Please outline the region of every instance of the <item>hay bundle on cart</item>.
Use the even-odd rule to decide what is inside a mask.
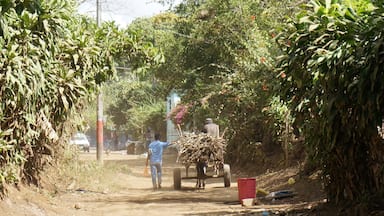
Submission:
[[[196,163],[200,161],[205,161],[224,162],[224,155],[226,152],[227,143],[225,139],[221,138],[216,138],[208,135],[204,133],[197,134],[191,133],[185,133],[175,142],[179,146],[179,150],[177,162],[179,162],[185,165]]]
[[[221,138],[216,138],[208,135],[204,133],[197,134],[191,133],[184,133],[175,143],[178,147],[178,157],[177,162],[183,164],[186,169],[185,177],[181,175],[181,168],[175,168],[173,172],[174,186],[175,189],[181,189],[181,179],[197,179],[197,185],[195,185],[200,187],[199,181],[203,180],[203,189],[205,185],[205,179],[210,178],[223,178],[224,182],[224,187],[230,187],[231,181],[231,177],[230,168],[229,164],[224,164],[224,156],[226,152],[227,143],[225,139]],[[190,165],[196,165],[196,169],[199,162],[203,162],[205,164],[206,168],[203,168],[203,175],[198,171],[196,176],[188,176],[188,169]],[[208,168],[213,168],[213,170],[209,169]],[[208,166],[211,164],[212,166]]]

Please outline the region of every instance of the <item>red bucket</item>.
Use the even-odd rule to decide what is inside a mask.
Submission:
[[[242,200],[244,199],[251,198],[256,198],[256,179],[254,178],[240,178],[237,180],[238,186],[238,192],[239,200],[242,204]]]

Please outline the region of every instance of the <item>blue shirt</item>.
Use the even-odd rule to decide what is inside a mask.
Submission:
[[[151,151],[151,155],[150,159],[151,163],[161,163],[162,161],[162,159],[163,149],[167,147],[170,144],[167,142],[162,142],[158,140],[151,142],[149,146],[149,150]]]

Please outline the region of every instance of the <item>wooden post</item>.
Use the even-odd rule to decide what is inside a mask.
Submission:
[[[285,116],[285,126],[284,141],[284,145],[285,161],[285,165],[288,165],[288,153],[289,137],[289,112],[288,110]]]

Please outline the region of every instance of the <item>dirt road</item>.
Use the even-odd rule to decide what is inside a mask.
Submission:
[[[213,179],[208,179],[207,184],[205,189],[195,189],[195,180],[182,180],[182,190],[173,190],[173,169],[180,166],[176,164],[174,155],[170,154],[164,155],[163,170],[163,180],[162,189],[154,191],[152,188],[151,178],[143,176],[143,171],[145,167],[144,158],[138,155],[127,155],[116,152],[112,153],[105,157],[105,164],[112,163],[124,163],[129,165],[131,171],[129,174],[117,173],[116,178],[121,179],[120,183],[121,191],[112,193],[105,192],[105,193],[85,191],[78,191],[75,193],[65,195],[67,196],[74,196],[80,207],[77,211],[78,215],[90,215],[94,216],[99,215],[228,215],[232,214],[237,215],[248,210],[241,206],[238,201],[237,184],[233,182],[231,188],[225,188],[223,178]],[[87,160],[91,159],[95,156],[91,154],[81,154],[81,160]],[[193,175],[193,168],[189,168],[192,175]],[[71,200],[71,197],[66,197],[65,200]],[[83,199],[78,199],[79,195]]]
[[[128,155],[123,152],[112,152],[108,155],[104,155],[104,171],[99,173],[93,173],[92,178],[87,185],[75,184],[69,184],[58,191],[24,188],[20,190],[10,189],[9,197],[0,203],[0,215],[31,216],[93,216],[166,215],[262,215],[278,213],[294,209],[307,210],[312,207],[313,203],[302,201],[319,199],[317,195],[313,198],[300,196],[294,199],[276,203],[260,204],[250,207],[244,207],[239,204],[238,197],[237,180],[238,176],[232,175],[231,187],[225,188],[223,178],[208,179],[205,190],[195,188],[196,179],[188,180],[182,180],[182,190],[173,190],[173,169],[181,166],[175,163],[176,158],[174,154],[165,154],[163,164],[163,180],[162,189],[154,191],[152,187],[151,178],[143,175],[145,164],[145,157],[138,155]],[[274,174],[275,178],[269,174],[260,177],[260,185],[264,187],[263,183],[276,185],[276,180],[281,178],[283,183],[289,175],[288,170],[282,178],[280,173]],[[89,162],[95,161],[96,155],[94,150],[89,153],[83,153],[79,154],[79,160]],[[311,183],[303,185],[303,191],[309,190]],[[80,176],[85,173],[78,173],[75,169],[72,176]],[[110,168],[112,172],[105,172]],[[189,172],[193,172],[192,167]]]

